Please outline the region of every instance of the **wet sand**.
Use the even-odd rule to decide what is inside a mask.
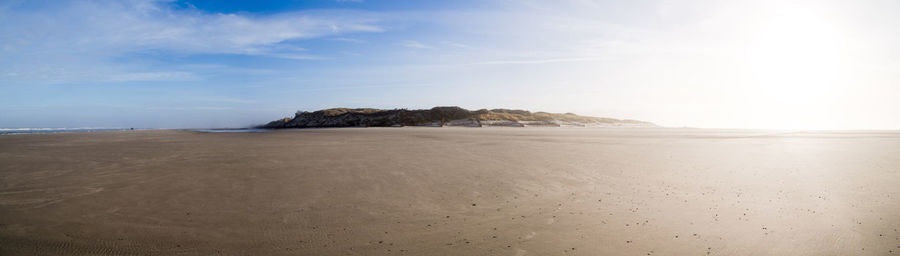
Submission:
[[[202,133],[186,131],[138,131],[0,136],[0,255],[169,254],[202,255],[218,254],[231,255],[900,255],[900,132],[793,132],[661,129],[495,128],[350,128],[289,130],[261,133]]]

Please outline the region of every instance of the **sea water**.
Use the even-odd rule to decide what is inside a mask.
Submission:
[[[245,128],[231,128],[229,129],[192,129],[191,131],[207,133],[256,133],[269,131],[267,129]]]
[[[106,128],[84,127],[79,128],[0,128],[0,135],[17,134],[24,134],[47,133],[60,133],[83,132],[93,132],[114,131],[135,130],[132,128]]]

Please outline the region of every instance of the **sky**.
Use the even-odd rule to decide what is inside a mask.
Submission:
[[[293,115],[294,111],[341,107],[405,108],[415,109],[455,105],[470,109],[510,108],[642,120],[672,127],[775,129],[900,129],[900,14],[900,1],[771,1],[767,0],[705,1],[635,0],[605,1],[577,0],[390,1],[362,0],[263,1],[151,0],[95,1],[0,0],[0,128],[67,127],[206,128],[250,126]]]

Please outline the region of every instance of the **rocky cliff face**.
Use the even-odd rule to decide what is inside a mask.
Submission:
[[[298,111],[293,118],[286,118],[273,121],[259,127],[262,128],[304,128],[327,127],[370,127],[413,126],[470,126],[474,127],[489,126],[511,126],[515,127],[536,126],[619,126],[656,127],[652,123],[640,121],[581,116],[570,113],[562,114],[539,112],[534,113],[522,110],[494,109],[490,110],[484,109],[472,111],[457,107],[437,107],[426,110],[409,110],[403,109],[383,110],[367,108],[357,109],[338,108],[321,110],[312,112]]]

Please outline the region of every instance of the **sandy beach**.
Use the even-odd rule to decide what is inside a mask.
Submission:
[[[535,128],[347,128],[287,130],[258,133],[205,133],[174,130],[12,135],[0,136],[0,255],[537,255],[900,255],[900,132],[785,132],[742,130]]]

